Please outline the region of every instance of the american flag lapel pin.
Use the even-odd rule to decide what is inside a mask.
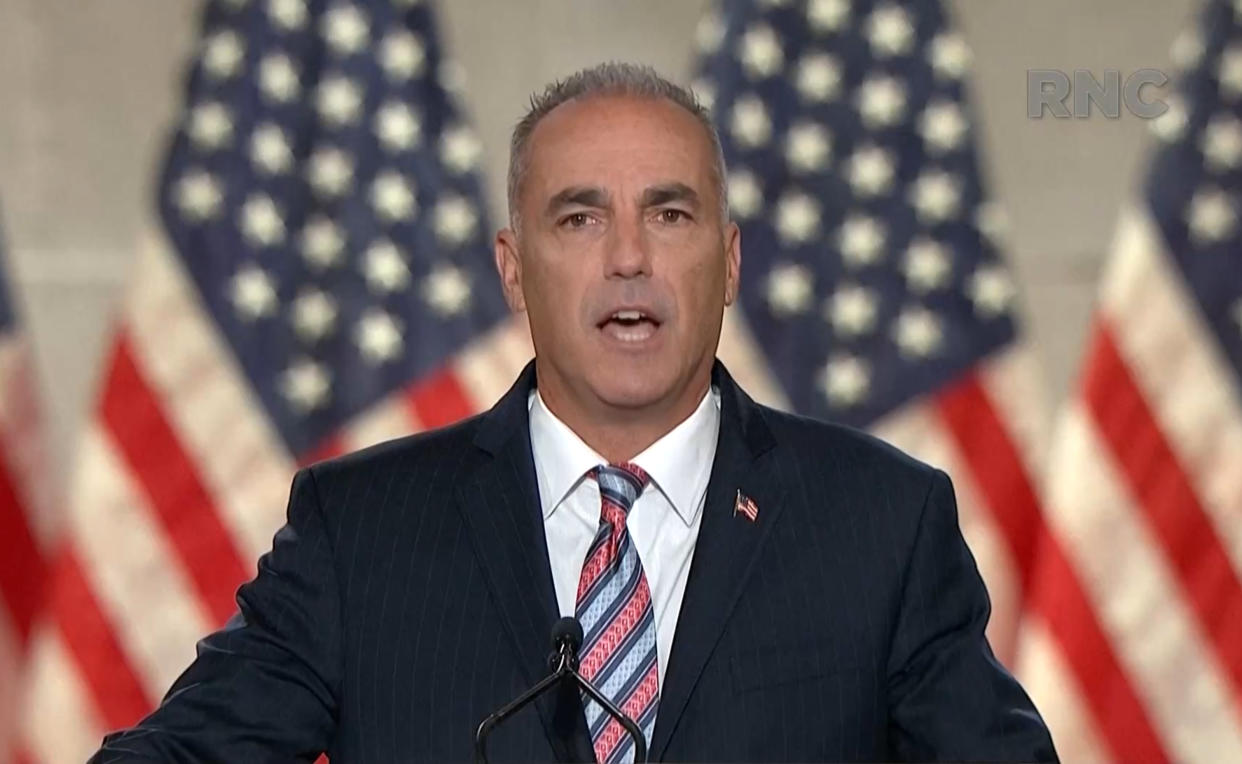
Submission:
[[[739,488],[736,495],[734,511],[735,516],[739,515],[743,516],[751,522],[756,522],[759,510],[758,506],[755,503],[750,497],[742,493]]]

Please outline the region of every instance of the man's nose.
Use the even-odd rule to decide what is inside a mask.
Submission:
[[[605,277],[631,278],[644,275],[651,276],[651,253],[645,230],[640,220],[618,220],[612,227],[606,248]]]

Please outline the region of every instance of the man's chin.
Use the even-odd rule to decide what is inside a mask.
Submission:
[[[671,386],[658,384],[648,375],[629,372],[622,375],[614,375],[597,386],[595,391],[598,398],[609,407],[631,411],[636,414],[640,414],[645,410],[657,408],[666,402],[672,395]]]

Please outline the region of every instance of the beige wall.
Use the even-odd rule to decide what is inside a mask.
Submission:
[[[146,214],[164,135],[176,112],[184,60],[191,47],[199,3],[174,0],[0,0],[0,198],[18,297],[32,328],[58,455],[68,456],[72,433],[87,411],[109,320],[117,304]],[[952,6],[974,54],[974,90],[991,186],[1010,218],[1010,247],[1025,289],[1031,327],[1054,400],[1068,386],[1081,345],[1099,267],[1117,211],[1132,190],[1147,142],[1146,123],[1134,118],[1031,121],[1025,117],[1025,77],[1027,68],[1108,69],[1167,68],[1169,43],[1186,20],[1193,0],[957,0]],[[441,0],[442,20],[449,48],[467,74],[466,99],[485,142],[492,209],[501,212],[507,133],[530,91],[578,66],[609,58],[643,60],[674,76],[684,77],[693,61],[689,41],[707,0]]]

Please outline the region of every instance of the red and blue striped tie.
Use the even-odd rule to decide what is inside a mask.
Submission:
[[[636,550],[625,525],[628,512],[649,481],[649,476],[635,464],[599,466],[590,473],[598,481],[602,500],[599,528],[585,559],[578,588],[575,614],[585,631],[579,671],[642,729],[648,743],[652,738],[659,696],[655,621],[649,586]],[[627,733],[595,702],[586,700],[586,716],[598,763],[611,764],[632,756],[633,744]]]

